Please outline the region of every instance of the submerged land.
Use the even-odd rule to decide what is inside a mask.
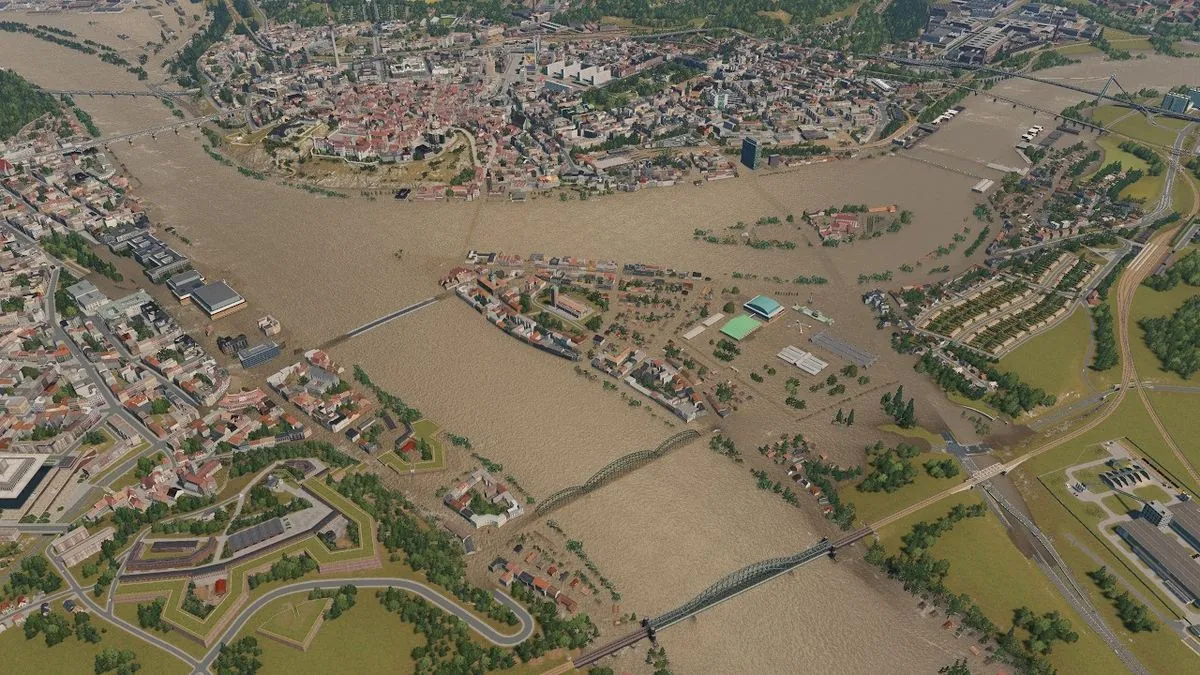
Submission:
[[[674,131],[628,123],[598,85],[578,82],[526,102],[539,142],[527,145],[508,117],[488,117],[490,91],[538,91],[585,48],[543,26],[514,36],[467,12],[469,57],[445,48],[436,28],[336,14],[338,57],[356,77],[288,102],[281,54],[285,37],[317,67],[336,71],[325,21],[219,4],[235,25],[255,20],[256,41],[232,27],[207,44],[195,84],[168,64],[221,10],[168,3],[110,13],[0,13],[0,19],[49,27],[109,46],[139,73],[27,32],[4,32],[0,65],[45,91],[204,90],[172,98],[73,94],[62,124],[22,124],[5,143],[5,275],[12,337],[4,344],[6,453],[55,458],[29,496],[3,511],[3,651],[22,663],[61,662],[61,672],[88,671],[102,648],[129,650],[150,671],[339,669],[348,648],[379,667],[435,673],[434,643],[488,671],[787,672],[815,663],[835,672],[932,672],[951,664],[977,672],[1182,672],[1196,662],[1196,600],[1186,584],[1148,563],[1121,533],[1148,524],[1144,502],[1163,505],[1179,524],[1141,533],[1187,558],[1189,516],[1200,478],[1188,415],[1196,395],[1194,343],[1198,125],[1128,106],[1162,106],[1168,91],[1198,87],[1194,61],[1104,30],[1137,57],[1114,60],[1094,38],[1034,48],[1080,61],[1041,68],[1007,62],[1048,82],[1002,77],[984,88],[969,75],[810,54],[814,68],[796,81],[853,81],[840,96],[859,118],[845,129],[833,118],[784,123],[793,101],[759,121],[744,112],[776,64],[793,63],[786,39],[719,34],[658,43],[621,31],[579,29],[619,84],[621,50],[699,68],[705,55],[739,77],[687,72],[626,95],[686,120],[678,144],[649,147]],[[482,89],[470,99],[483,110],[434,151],[453,171],[396,150],[396,161],[318,157],[353,129],[365,93],[426,78]],[[850,536],[856,541],[591,664],[582,657],[678,607],[741,568]],[[126,226],[184,258],[161,282],[196,269],[203,285],[152,283],[154,265],[103,243]],[[96,644],[80,630],[54,647],[34,615],[71,616],[63,601],[103,630]],[[85,143],[230,111],[235,116],[72,152],[59,136]],[[376,36],[399,50],[386,63],[426,73],[371,80]],[[1098,103],[1052,81],[1101,90],[1112,73],[1132,96]],[[958,78],[982,92],[946,102],[955,84],[898,92],[920,78]],[[587,103],[573,136],[536,115]],[[723,114],[704,97],[736,79],[743,97]],[[536,33],[547,52],[529,77],[515,60]],[[742,138],[764,139],[761,167],[742,164]],[[692,124],[700,113],[740,118],[736,131]],[[103,301],[56,282],[63,272],[92,282]],[[270,150],[261,136],[303,122]],[[259,366],[238,349],[270,343]],[[809,148],[770,165],[771,148]],[[923,109],[958,110],[933,126]],[[570,486],[590,486],[569,500],[548,499]],[[102,309],[142,289],[116,316]],[[601,147],[631,132],[644,143]],[[403,98],[433,111],[438,96]],[[178,289],[210,289],[183,303]]]

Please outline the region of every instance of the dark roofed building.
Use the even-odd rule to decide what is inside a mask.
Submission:
[[[1163,532],[1145,520],[1138,519],[1119,525],[1115,529],[1116,533],[1129,544],[1132,549],[1164,582],[1171,592],[1186,603],[1194,605],[1200,604],[1200,566],[1193,561],[1186,548],[1172,536]]]
[[[245,307],[245,299],[235,291],[224,281],[218,281],[195,288],[191,292],[191,299],[199,307],[212,319],[216,319]]]
[[[1173,517],[1170,522],[1170,527],[1198,553],[1200,553],[1200,506],[1191,501],[1174,504],[1168,507]]]
[[[283,534],[285,530],[282,518],[273,518],[265,522],[234,534],[227,539],[231,551],[235,553],[239,551]]]

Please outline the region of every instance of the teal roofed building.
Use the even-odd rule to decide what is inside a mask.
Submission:
[[[771,321],[785,311],[783,306],[775,300],[765,295],[758,295],[743,305],[747,311],[767,321]]]

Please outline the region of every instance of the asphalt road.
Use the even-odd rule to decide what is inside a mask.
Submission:
[[[110,608],[102,607],[95,602],[94,597],[90,591],[79,586],[76,580],[67,570],[58,556],[48,556],[52,562],[60,576],[66,580],[70,587],[87,607],[89,611],[104,618],[117,628],[125,631],[135,637],[150,643],[162,649],[191,666],[196,667],[196,659],[177,647],[161,639],[156,636],[130,624],[114,614]]]
[[[493,591],[494,598],[511,609],[517,617],[521,626],[517,634],[507,635],[501,633],[434,588],[417,581],[395,578],[358,578],[338,579],[334,578],[300,582],[271,590],[241,610],[238,617],[226,630],[218,642],[197,665],[195,674],[206,674],[218,655],[220,644],[228,642],[241,631],[252,616],[269,602],[289,594],[320,589],[333,589],[346,584],[352,584],[359,588],[385,588],[392,587],[407,591],[419,596],[463,621],[473,630],[490,642],[501,647],[513,647],[531,637],[535,624],[533,618],[525,609],[506,595]]]

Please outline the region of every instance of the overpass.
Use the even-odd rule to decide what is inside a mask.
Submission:
[[[1060,81],[1039,77],[1025,73],[981,65],[936,59],[927,60],[877,55],[867,58],[874,58],[910,67],[926,67],[978,71],[992,73],[1002,77],[1018,78],[1071,90],[1088,95],[1097,100],[1106,100],[1121,106],[1135,109],[1146,114],[1160,115],[1192,122],[1200,122],[1200,117],[1183,113],[1177,113],[1157,106],[1143,105],[1107,93],[1107,84],[1103,90],[1097,91]],[[1118,88],[1123,89],[1114,77],[1110,77],[1110,82],[1117,83]]]
[[[659,616],[643,620],[641,627],[636,631],[588,652],[573,660],[575,669],[582,669],[606,657],[647,638],[654,640],[658,632],[761,585],[808,563],[825,556],[834,557],[837,550],[854,543],[873,533],[871,527],[866,527],[833,541],[823,538],[816,544],[793,555],[765,560],[746,566],[724,577],[687,602]]]

